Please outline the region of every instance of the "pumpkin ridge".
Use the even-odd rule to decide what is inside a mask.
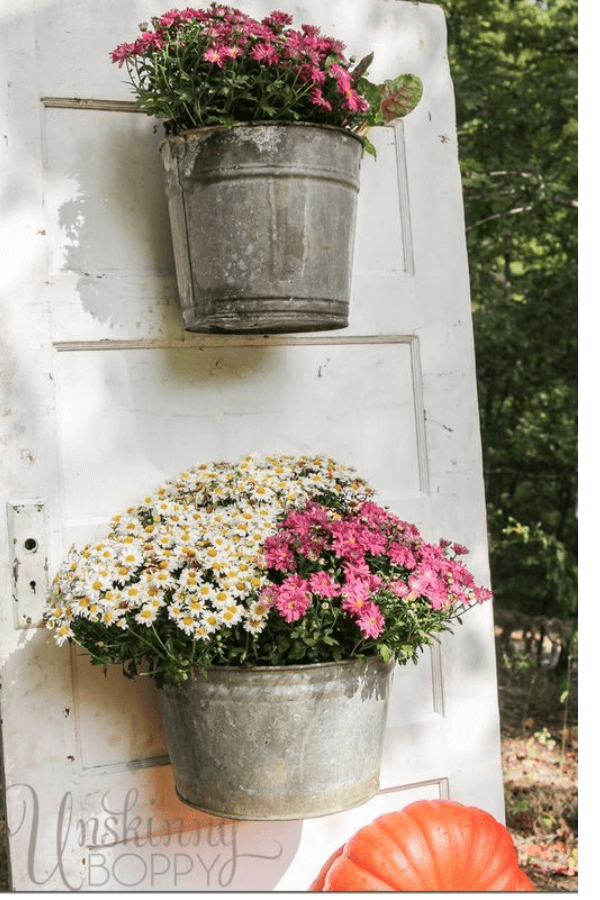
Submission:
[[[503,832],[499,832],[493,850],[489,855],[489,862],[482,872],[479,876],[481,880],[481,890],[488,890],[488,885],[492,884],[496,885],[503,876],[511,874],[511,865],[512,861],[506,852],[509,846],[505,844]],[[518,868],[518,858],[515,851],[514,863],[515,873]],[[504,853],[499,854],[498,851],[503,842],[506,849]],[[502,890],[502,888],[494,888],[498,890]]]
[[[320,874],[325,876],[322,886],[313,885],[311,889],[327,891],[465,892],[491,891],[496,892],[535,891],[535,887],[520,867],[514,843],[506,827],[484,810],[449,800],[417,801],[399,811],[382,815],[356,833],[330,859]]]
[[[387,885],[389,890],[413,890],[413,885],[407,886],[402,883],[405,878],[411,879],[411,873],[403,873],[399,866],[395,872],[384,856],[383,871],[380,857],[370,855],[374,848],[380,852],[383,842],[382,837],[391,845],[388,849],[388,853],[393,853],[393,848],[399,849],[398,836],[383,828],[379,817],[369,825],[362,829],[348,841],[344,849],[343,857],[357,866],[364,872],[378,881]],[[415,870],[416,880],[419,885],[423,885],[423,880],[420,872]],[[415,887],[416,890],[427,890],[426,885],[422,887]],[[402,860],[407,862],[406,855],[402,852]],[[390,885],[390,879],[395,882],[395,886]],[[397,813],[397,817],[402,818],[402,813]],[[353,839],[360,837],[359,842]]]
[[[474,889],[479,889],[477,881],[485,871],[489,861],[487,857],[482,858],[481,840],[483,829],[479,820],[475,807],[464,807],[469,816],[469,820],[471,831],[468,853],[464,861],[465,872],[464,874],[470,885],[475,885]],[[496,850],[499,840],[498,834],[496,832],[494,847],[491,856]],[[487,837],[490,828],[484,830]]]
[[[427,890],[443,890],[444,886],[436,861],[437,849],[430,840],[427,832],[419,818],[414,815],[411,806],[419,806],[419,811],[424,811],[429,824],[435,824],[435,817],[432,821],[427,814],[432,807],[425,807],[421,805],[421,801],[417,801],[404,809],[404,813],[415,823],[421,833],[425,845],[429,853],[430,859],[431,867],[435,873],[436,887],[427,887]]]
[[[474,841],[474,821],[469,808],[457,802],[455,809],[455,815],[449,823],[450,851],[454,858],[455,862],[451,885],[446,880],[445,889],[455,891],[468,890],[471,883],[471,858]]]
[[[387,827],[389,822],[389,817],[382,821],[382,819],[376,820],[381,828],[393,841],[398,847],[408,867],[414,875],[416,880],[420,883],[421,887],[416,890],[426,891],[430,889],[423,877],[422,866],[417,867],[413,859],[407,853],[404,848],[401,835]],[[400,816],[406,815],[406,808],[400,812]],[[419,826],[419,829],[423,835],[423,829]],[[407,816],[414,822],[414,818]]]
[[[345,852],[334,861],[325,877],[323,888],[325,892],[336,892],[348,890],[367,891],[380,891],[392,890],[376,871],[365,868],[362,862],[358,862]],[[369,876],[366,880],[364,876]]]
[[[470,839],[472,840],[473,832],[469,808],[459,801],[447,799],[432,800],[422,807],[426,823],[429,827],[429,841],[433,848],[433,858],[441,890],[451,891],[460,890],[466,872],[464,847],[457,819],[460,815],[462,825],[468,822]],[[447,836],[447,847],[439,847],[435,840],[435,826],[444,828]],[[444,853],[448,854],[454,864],[452,869],[441,871],[438,863],[443,863]]]
[[[488,845],[486,849],[486,860],[475,876],[480,881],[476,889],[487,891],[489,885],[493,885],[493,890],[503,890],[497,884],[504,874],[510,875],[512,860],[508,851],[510,846],[514,853],[514,846],[508,833],[498,827],[499,823],[483,810],[477,810],[475,814],[482,822],[482,826],[485,830],[485,835]],[[518,869],[518,859],[515,852],[514,857],[514,868]]]

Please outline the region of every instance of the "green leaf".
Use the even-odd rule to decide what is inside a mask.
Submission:
[[[360,135],[364,150],[370,155],[376,158],[377,155],[375,146],[371,143],[365,135]]]
[[[381,89],[381,109],[384,123],[388,123],[408,115],[418,104],[422,98],[423,88],[421,80],[416,76],[408,74],[399,76],[394,79],[386,81]]]

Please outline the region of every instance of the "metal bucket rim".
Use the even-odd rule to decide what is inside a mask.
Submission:
[[[229,134],[233,129],[266,127],[273,128],[311,128],[345,135],[357,141],[362,146],[362,141],[359,135],[341,126],[336,126],[323,123],[296,122],[281,120],[257,120],[249,122],[235,122],[230,126],[220,125],[204,126],[188,130],[166,137],[159,146],[160,151],[166,145],[172,145],[192,140],[196,137],[201,138],[203,134],[220,132]]]
[[[279,666],[224,666],[215,665],[197,668],[191,671],[194,679],[201,678],[202,671],[218,673],[238,673],[242,674],[265,673],[304,672],[343,666],[366,666],[370,663],[374,663],[381,667],[383,671],[391,671],[395,665],[395,657],[386,662],[376,654],[362,659],[349,659],[319,663],[298,664]],[[183,682],[183,685],[164,685],[174,687],[182,686],[189,682]]]

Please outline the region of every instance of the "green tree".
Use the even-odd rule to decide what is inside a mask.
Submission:
[[[577,5],[576,0],[438,0],[447,17],[450,65],[456,92],[459,143],[470,266],[493,585],[498,603],[531,613],[567,616],[576,614],[577,328]]]

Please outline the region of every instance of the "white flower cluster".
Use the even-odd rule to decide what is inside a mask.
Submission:
[[[265,627],[269,610],[257,597],[267,579],[261,557],[264,540],[275,532],[277,523],[286,507],[302,508],[311,500],[327,494],[337,497],[346,506],[369,498],[373,492],[353,470],[325,457],[249,456],[234,464],[223,462],[200,464],[167,482],[139,505],[112,519],[106,539],[86,545],[81,552],[72,547],[53,581],[44,616],[58,645],[75,636],[73,629],[78,618],[106,627],[113,637],[137,625],[152,626],[163,607],[179,628],[193,640],[208,641],[215,632],[239,623],[250,633],[258,633]]]

